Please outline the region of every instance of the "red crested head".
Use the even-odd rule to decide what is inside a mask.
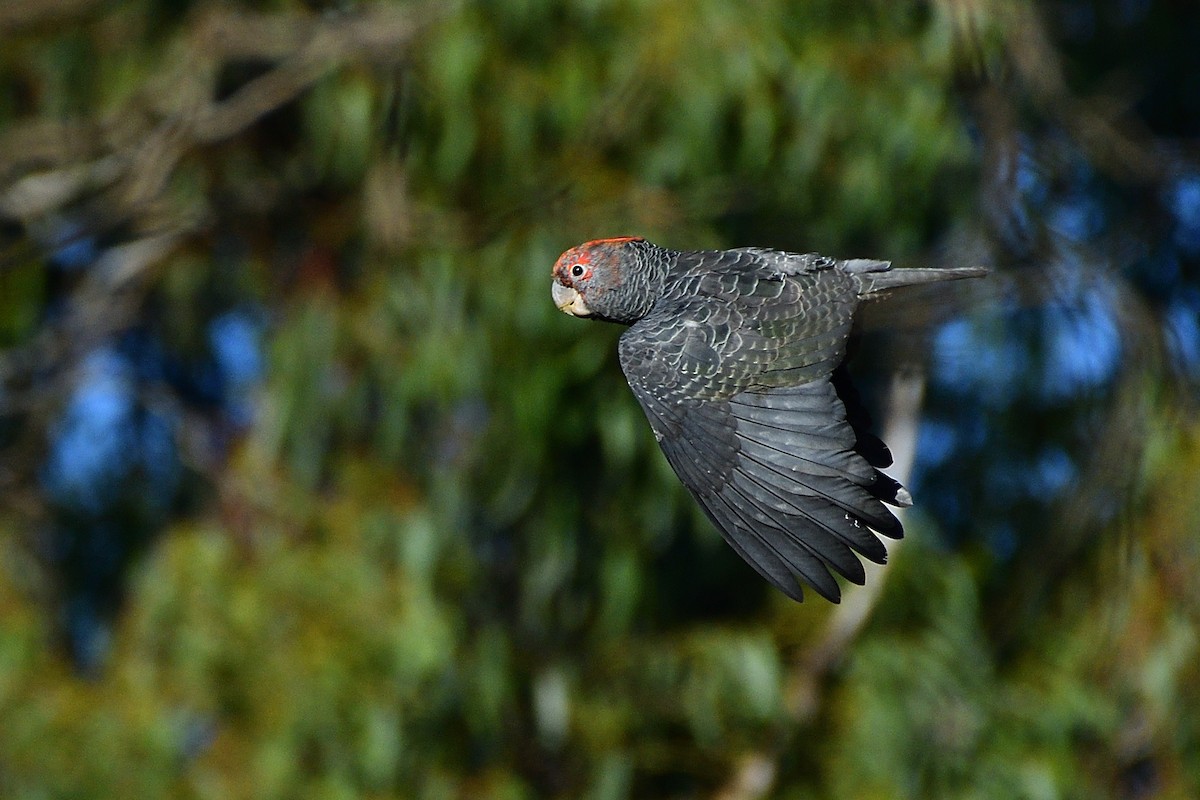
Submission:
[[[553,297],[559,309],[574,316],[603,318],[624,321],[619,313],[627,303],[622,287],[629,273],[638,270],[644,262],[642,250],[654,247],[640,237],[617,237],[590,241],[572,248],[562,254],[553,267]]]

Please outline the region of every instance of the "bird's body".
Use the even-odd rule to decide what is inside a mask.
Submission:
[[[554,267],[553,297],[565,313],[631,325],[619,342],[620,364],[670,464],[732,547],[764,577],[795,600],[803,599],[797,577],[834,602],[841,592],[828,568],[859,584],[865,576],[858,554],[878,563],[886,561],[886,550],[876,533],[899,539],[903,528],[887,507],[912,504],[908,492],[878,469],[891,463],[891,456],[882,441],[848,421],[844,398],[849,389],[841,364],[858,302],[900,286],[980,275],[984,270],[890,269],[888,262],[834,258],[753,248],[686,252],[666,250],[637,237],[589,241],[564,253]]]

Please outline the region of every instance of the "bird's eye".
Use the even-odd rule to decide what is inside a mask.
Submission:
[[[585,268],[580,264],[576,264],[571,267],[570,272],[571,276],[575,278],[581,278],[585,272]]]

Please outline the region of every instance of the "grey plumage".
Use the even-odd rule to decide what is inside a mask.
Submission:
[[[888,262],[861,259],[842,261],[823,256],[749,248],[725,251],[678,252],[656,247],[643,239],[594,241],[565,252],[554,267],[555,297],[566,312],[629,324],[619,343],[620,364],[670,464],[735,551],[771,583],[797,601],[804,597],[798,578],[835,603],[841,592],[831,570],[858,584],[866,579],[860,557],[884,564],[887,550],[877,535],[900,538],[904,530],[887,506],[911,505],[909,493],[879,470],[892,462],[886,446],[863,427],[841,362],[858,302],[906,285],[985,275],[981,268],[892,270]]]

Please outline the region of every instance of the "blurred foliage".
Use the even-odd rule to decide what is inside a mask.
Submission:
[[[1200,420],[1200,164],[1186,144],[1200,129],[1195,11],[1164,2],[602,0],[359,4],[34,0],[0,5],[0,753],[0,796],[16,798],[750,798],[1187,798],[1200,792],[1200,588]],[[860,371],[869,394],[898,362],[929,370],[928,412],[916,455],[917,510],[866,627],[820,672],[811,666],[834,610],[778,596],[725,547],[667,468],[615,364],[616,328],[571,322],[549,303],[548,270],[559,252],[583,239],[628,232],[683,248],[747,245],[1000,267],[986,290],[904,309],[864,336]]]

